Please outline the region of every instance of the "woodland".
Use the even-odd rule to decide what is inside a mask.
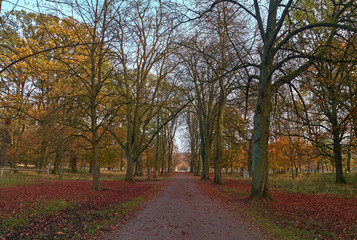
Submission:
[[[52,165],[51,172],[62,178],[64,168],[74,173],[85,166],[92,175],[92,189],[101,190],[101,172],[103,168],[125,170],[125,180],[132,183],[147,170],[147,177],[153,171],[155,177],[173,171],[180,155],[174,140],[179,128],[183,129],[182,139],[186,152],[181,154],[190,165],[190,171],[204,179],[213,178],[213,183],[222,184],[222,172],[247,171],[252,178],[250,197],[270,199],[269,174],[290,174],[293,179],[300,174],[323,172],[334,172],[335,182],[342,185],[346,183],[346,176],[356,168],[357,104],[356,58],[357,4],[356,0],[279,0],[209,1],[99,0],[95,1],[77,0],[37,1],[32,8],[22,9],[14,4],[9,11],[1,11],[0,77],[0,114],[1,122],[0,167],[34,166],[40,170]]]

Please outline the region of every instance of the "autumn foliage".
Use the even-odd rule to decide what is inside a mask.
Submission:
[[[41,236],[46,239],[61,238],[59,239],[78,237],[86,238],[99,233],[112,223],[117,223],[128,217],[130,210],[142,201],[147,199],[160,189],[162,185],[160,182],[140,182],[134,185],[123,181],[102,181],[103,191],[91,191],[91,182],[87,181],[57,181],[51,181],[35,182],[29,185],[12,187],[0,187],[0,239],[30,239],[34,236]],[[96,229],[102,226],[103,228]]]
[[[200,186],[205,192],[213,196],[222,198],[230,206],[236,207],[242,213],[256,219],[262,219],[260,223],[264,221],[269,221],[280,229],[286,229],[292,232],[296,229],[299,233],[301,238],[334,239],[353,239],[357,238],[357,197],[346,198],[339,196],[324,194],[304,194],[294,193],[294,194],[279,190],[272,191],[272,196],[274,200],[270,202],[264,201],[248,201],[250,189],[250,182],[247,180],[226,179],[223,186],[214,185],[201,181]]]

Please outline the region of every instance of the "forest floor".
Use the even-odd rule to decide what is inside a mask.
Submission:
[[[250,180],[237,175],[224,175],[222,185],[212,184],[212,180],[203,180],[188,173],[171,174],[159,179],[148,181],[143,177],[139,178],[136,184],[131,184],[122,180],[122,175],[118,173],[103,174],[102,191],[92,191],[90,177],[83,173],[66,175],[65,180],[39,179],[27,178],[27,174],[18,174],[0,179],[0,240],[9,239],[128,239],[246,239],[357,239],[357,174],[349,176],[349,183],[343,186],[334,184],[332,175],[302,176],[294,181],[276,176],[271,176],[273,201],[253,201],[248,198],[251,186]]]
[[[215,196],[211,196],[200,189],[197,178],[185,173],[177,173],[172,177],[159,194],[142,209],[137,212],[134,217],[124,224],[120,225],[120,229],[104,236],[107,239],[116,239],[125,240],[144,239],[148,240],[153,239],[171,239],[196,240],[203,239],[207,240],[228,239],[242,239],[246,240],[255,239],[264,239],[264,235],[262,231],[250,221],[246,218],[242,217],[237,211],[232,211],[231,207],[226,205],[225,202]]]
[[[31,239],[89,239],[94,238],[104,232],[112,231],[111,227],[130,218],[132,213],[139,208],[141,204],[149,200],[160,191],[167,180],[139,181],[135,184],[131,184],[124,181],[101,181],[102,191],[95,191],[91,190],[92,181],[64,180],[35,180],[24,183],[23,181],[15,182],[10,181],[0,184],[0,240],[6,240],[11,239],[16,240],[21,239],[26,240]]]
[[[237,211],[244,216],[253,220],[256,224],[262,228],[269,238],[290,240],[295,239],[357,239],[357,195],[353,195],[351,191],[347,191],[343,194],[309,193],[305,191],[316,190],[308,187],[304,189],[303,193],[288,190],[281,188],[271,188],[271,194],[274,201],[252,201],[249,197],[251,186],[250,180],[241,178],[235,179],[229,179],[226,175],[222,185],[211,184],[212,180],[198,181],[200,188],[207,194],[212,197],[219,198],[224,201],[226,205]],[[350,187],[357,187],[354,183]]]

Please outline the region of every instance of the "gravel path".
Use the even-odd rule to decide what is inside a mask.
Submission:
[[[198,239],[211,240],[240,239],[244,240],[257,239],[264,239],[263,234],[250,224],[244,222],[237,212],[231,210],[218,199],[213,199],[203,193],[196,184],[194,179],[190,174],[180,173],[173,176],[170,181],[159,194],[142,209],[138,211],[133,218],[123,226],[123,228],[107,236],[107,239],[133,240],[135,239],[156,240],[165,239],[200,240]]]

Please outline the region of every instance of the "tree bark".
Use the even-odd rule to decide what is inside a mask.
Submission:
[[[270,123],[271,101],[271,78],[269,69],[263,69],[258,89],[258,94],[257,105],[255,113],[254,122],[253,148],[252,155],[252,179],[251,198],[260,198],[262,197],[268,200],[272,199],[271,198],[269,190],[268,175],[268,150],[269,128]]]
[[[202,139],[201,137],[201,149],[202,167],[202,171],[201,178],[204,179],[209,179],[209,159],[210,159],[209,155],[210,151],[210,147],[208,143],[205,143],[205,139]]]
[[[135,160],[131,153],[127,154],[127,166],[125,178],[125,181],[132,183],[134,183],[134,164]]]
[[[11,140],[10,134],[8,133],[8,129],[6,126],[2,132],[1,148],[0,151],[0,167],[3,167],[5,165],[7,149],[9,144],[10,144]]]
[[[343,175],[342,159],[342,155],[341,144],[339,136],[339,131],[336,129],[334,133],[334,149],[333,147],[334,154],[336,174],[336,183],[346,183],[345,179]]]
[[[173,150],[173,139],[170,139],[169,143],[168,144],[168,160],[167,165],[168,165],[167,169],[168,171],[166,172],[172,172],[172,166]]]
[[[147,180],[150,180],[150,165],[149,156],[148,149],[146,149],[146,153],[147,167]]]
[[[156,138],[156,149],[155,156],[154,169],[155,167],[154,171],[154,175],[153,178],[157,178],[158,176],[157,177],[158,169],[158,164],[160,153],[160,135],[158,131]],[[159,113],[157,113],[157,131],[159,130],[159,126],[160,118]]]
[[[41,140],[41,143],[39,155],[39,168],[42,169],[44,168],[45,164],[45,155],[47,147],[47,142],[43,140]]]
[[[92,187],[93,190],[99,191],[101,190],[100,181],[100,168],[99,155],[98,140],[97,131],[95,130],[93,131],[92,132],[92,154],[93,158],[92,171],[93,180]]]
[[[166,168],[165,169],[166,161],[166,134],[162,134],[162,143],[161,141],[162,152],[160,157],[161,159],[161,176],[164,176],[164,172]],[[163,132],[165,131],[163,128]]]
[[[142,161],[142,156],[140,155],[138,159],[137,158],[135,168],[135,172],[134,176],[143,176],[143,172]]]
[[[216,133],[216,149],[215,164],[214,175],[214,179],[213,183],[218,184],[222,184],[222,173],[223,151],[223,138],[222,140],[224,125],[223,126],[225,101],[224,93],[225,89],[222,87],[223,83],[221,83],[221,91],[218,110],[218,115]]]
[[[72,173],[76,173],[78,172],[77,165],[78,160],[78,156],[76,151],[73,150],[69,153],[71,154],[70,157],[70,161],[71,171]]]
[[[350,135],[350,140],[347,152],[347,164],[346,162],[347,172],[350,173],[351,171],[351,155],[352,141],[353,137],[351,136]],[[351,133],[352,135],[352,130]]]
[[[250,140],[249,138],[248,154],[248,163],[247,161],[248,169],[249,177],[252,177],[252,159],[253,139],[251,138]]]

